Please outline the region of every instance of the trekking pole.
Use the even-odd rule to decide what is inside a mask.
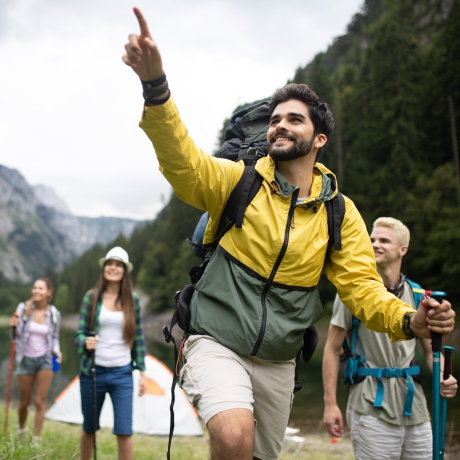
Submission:
[[[91,366],[92,382],[92,398],[93,420],[93,431],[94,429],[93,438],[93,456],[94,460],[97,460],[97,445],[96,436],[97,418],[98,420],[97,413],[97,401],[96,378],[95,351],[94,348],[91,352],[91,356],[92,362]],[[89,337],[95,337],[95,332],[89,332]]]
[[[433,460],[440,460],[440,398],[440,387],[441,373],[440,366],[442,343],[442,334],[433,332],[431,334],[432,343],[433,359],[432,388],[432,406],[433,428]],[[429,295],[440,303],[446,295],[444,291],[434,291]]]
[[[440,455],[440,459],[443,460],[444,459],[445,445],[446,427],[447,415],[447,405],[448,399],[443,397],[442,399],[441,412],[441,420]],[[452,373],[452,353],[455,348],[448,346],[444,346],[444,363],[443,380],[447,380]]]
[[[8,426],[9,410],[11,396],[12,382],[13,371],[14,367],[15,347],[16,330],[16,326],[11,326],[11,343],[10,356],[8,377],[7,388],[5,409],[4,420],[4,434],[6,434],[8,430]],[[19,313],[14,313],[14,317],[19,317]]]

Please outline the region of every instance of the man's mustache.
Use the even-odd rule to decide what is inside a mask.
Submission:
[[[282,137],[294,142],[296,141],[296,137],[294,135],[287,133],[282,132],[278,132],[278,133],[273,134],[270,139],[270,143],[274,143],[277,137]]]

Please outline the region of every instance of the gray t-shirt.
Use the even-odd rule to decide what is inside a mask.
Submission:
[[[358,384],[351,385],[348,400],[348,405],[357,412],[379,418],[389,423],[397,425],[413,425],[422,423],[430,420],[425,397],[421,385],[414,381],[415,391],[412,407],[412,416],[406,416],[403,412],[407,391],[407,383],[406,378],[382,378],[384,389],[384,396],[382,408],[373,407],[377,389],[377,379],[373,377],[366,377],[364,381]],[[410,362],[414,357],[416,346],[416,340],[410,340],[392,343],[386,333],[377,333],[368,329],[360,322],[358,328],[358,333],[364,349],[364,357],[370,368],[381,368],[385,367],[402,368],[410,367]],[[347,340],[351,344],[352,314],[336,296],[331,324],[347,331]],[[414,298],[410,287],[406,281],[401,300],[414,308]]]

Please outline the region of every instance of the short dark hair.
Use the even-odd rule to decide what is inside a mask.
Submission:
[[[313,91],[305,84],[290,83],[275,92],[270,99],[269,108],[269,115],[271,116],[276,108],[279,104],[293,99],[302,102],[307,106],[314,128],[314,134],[324,134],[327,138],[326,144],[318,150],[316,160],[319,160],[327,146],[333,131],[334,123],[332,114],[327,104]]]

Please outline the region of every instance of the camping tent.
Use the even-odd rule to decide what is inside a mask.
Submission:
[[[170,413],[169,409],[171,394],[172,372],[160,361],[149,354],[146,358],[146,370],[145,375],[147,382],[147,390],[145,396],[138,397],[140,372],[133,372],[134,385],[133,408],[133,431],[151,435],[169,435]],[[80,386],[79,378],[75,377],[70,383],[57,397],[53,405],[46,413],[46,418],[70,423],[83,424],[83,417],[81,411]],[[176,397],[174,409],[175,415],[175,427],[174,434],[181,435],[190,435],[201,436],[203,432],[196,412],[187,400],[184,391],[176,387]],[[106,395],[100,418],[100,426],[113,428],[113,409],[109,395]]]

